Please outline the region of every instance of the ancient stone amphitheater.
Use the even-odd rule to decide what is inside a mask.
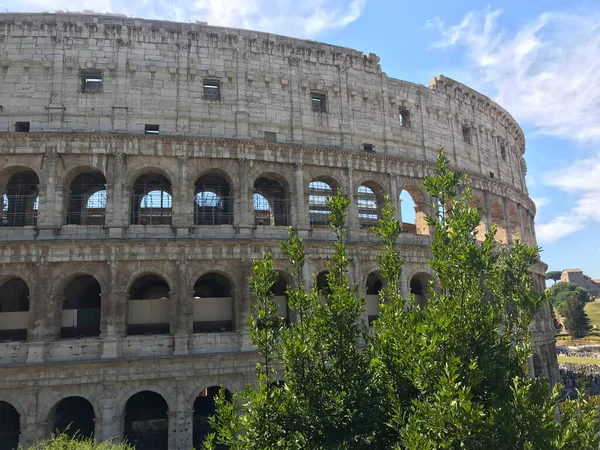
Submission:
[[[324,197],[339,188],[350,198],[349,249],[352,260],[351,277],[366,294],[365,321],[378,315],[377,244],[370,229],[387,194],[403,222],[404,233],[398,241],[406,258],[402,289],[422,300],[432,272],[428,265],[430,234],[424,219],[426,197],[419,185],[432,170],[438,146],[444,146],[455,168],[470,175],[478,206],[484,211],[481,230],[497,223],[499,241],[508,245],[518,236],[533,244],[535,207],[525,188],[524,135],[514,118],[488,98],[445,76],[432,78],[429,87],[394,79],[382,72],[377,55],[324,44],[251,31],[91,14],[0,14],[0,312],[0,449],[11,449],[18,442],[26,445],[68,426],[101,439],[124,436],[144,449],[187,449],[202,442],[217,385],[238,392],[253,378],[255,357],[244,329],[252,301],[247,281],[253,260],[268,250],[274,253],[281,280],[273,287],[282,315],[294,320],[286,307],[285,288],[290,279],[278,245],[292,225],[303,235],[310,258],[304,282],[321,284],[331,249]],[[533,373],[557,377],[553,323],[545,308],[532,324],[535,353],[530,365]],[[544,264],[535,268],[536,281],[543,285]]]

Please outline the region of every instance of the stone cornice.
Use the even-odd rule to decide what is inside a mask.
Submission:
[[[106,155],[114,155],[122,153],[132,156],[142,156],[146,155],[176,157],[233,158],[254,161],[293,164],[298,161],[298,152],[304,152],[303,161],[313,161],[315,156],[319,154],[335,155],[339,157],[340,167],[351,167],[355,170],[366,170],[356,164],[360,161],[378,161],[386,164],[386,173],[402,175],[401,167],[411,167],[418,168],[423,177],[432,173],[436,163],[406,157],[386,154],[362,152],[335,147],[321,147],[297,144],[267,142],[260,140],[254,140],[173,135],[164,135],[156,136],[109,133],[68,133],[60,132],[10,133],[2,132],[0,136],[0,154],[21,154],[21,149],[28,148],[27,154],[43,154],[49,148],[55,149],[58,154],[69,154],[71,148],[75,147],[79,150],[83,147],[93,148],[95,143],[107,145]],[[475,188],[488,191],[495,195],[507,197],[519,204],[535,215],[535,204],[526,194],[518,190],[511,184],[496,179],[492,180],[479,174],[456,167],[454,169],[469,176]],[[217,150],[227,147],[233,152],[228,156]],[[157,154],[155,150],[158,144],[162,153]],[[270,159],[268,155],[278,156]],[[92,153],[98,155],[97,150]],[[264,156],[257,159],[257,155]],[[149,152],[144,152],[145,147]]]
[[[63,39],[87,37],[99,32],[105,39],[113,39],[118,47],[131,47],[131,41],[146,43],[172,44],[177,51],[187,53],[192,47],[213,47],[222,50],[233,50],[246,59],[254,59],[261,54],[276,54],[283,58],[288,58],[289,65],[297,65],[303,60],[307,65],[316,63],[351,68],[373,73],[381,73],[378,56],[371,53],[367,55],[360,51],[319,42],[294,38],[262,32],[213,26],[203,23],[184,23],[134,18],[118,15],[67,13],[2,13],[0,17],[0,35],[19,36],[19,32],[25,35],[34,30],[38,35],[51,37],[55,44],[60,45]]]

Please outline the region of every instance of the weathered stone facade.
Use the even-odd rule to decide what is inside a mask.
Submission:
[[[331,254],[331,235],[324,227],[322,196],[339,187],[350,198],[349,247],[352,263],[351,278],[373,296],[370,276],[377,270],[375,240],[368,228],[387,194],[401,215],[400,193],[407,190],[415,204],[415,221],[398,240],[405,257],[403,291],[418,295],[429,275],[429,230],[423,219],[427,198],[418,186],[432,170],[438,146],[444,146],[455,168],[470,175],[478,204],[484,213],[480,231],[496,222],[499,242],[510,244],[518,234],[527,243],[535,243],[534,204],[525,190],[524,134],[508,113],[486,97],[442,75],[433,79],[428,87],[386,77],[376,56],[334,46],[250,31],[107,16],[60,14],[0,14],[0,195],[4,205],[0,227],[0,313],[0,402],[9,403],[19,416],[21,443],[26,445],[48,435],[57,422],[57,404],[67,397],[83,397],[93,408],[95,436],[102,439],[127,433],[126,402],[137,392],[152,391],[163,397],[168,411],[168,449],[189,449],[193,441],[195,400],[205,388],[222,385],[235,393],[253,379],[255,358],[243,328],[252,303],[247,281],[253,259],[271,250],[284,280],[289,280],[278,244],[287,234],[286,225],[293,225],[305,239],[309,260],[304,283],[312,284],[311,273],[322,273]],[[557,379],[553,323],[545,306],[532,326],[535,351],[531,369]],[[537,282],[543,287],[544,265],[535,268]],[[376,315],[378,307],[368,303],[365,318]],[[156,314],[138,310],[140,305],[156,308]]]

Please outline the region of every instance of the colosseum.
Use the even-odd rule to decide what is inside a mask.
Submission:
[[[273,288],[281,316],[290,317],[284,291],[291,278],[278,245],[292,225],[305,240],[309,259],[304,284],[321,283],[332,250],[325,197],[339,187],[351,200],[348,240],[352,280],[364,289],[366,301],[365,321],[377,317],[379,280],[376,259],[379,248],[370,227],[377,218],[384,194],[389,196],[404,230],[398,243],[405,257],[402,290],[420,297],[433,272],[428,265],[431,232],[424,220],[427,199],[419,184],[432,171],[438,146],[443,146],[456,169],[469,175],[482,216],[481,231],[496,223],[499,243],[510,245],[517,235],[533,245],[535,207],[525,187],[524,134],[515,120],[496,103],[466,86],[440,74],[426,86],[389,78],[381,69],[378,56],[351,49],[253,31],[94,14],[0,14],[0,259],[0,450],[11,449],[19,442],[26,446],[70,425],[99,439],[126,437],[143,449],[189,449],[202,443],[217,386],[236,392],[253,380],[255,356],[244,327],[252,302],[248,284],[253,259],[272,251],[281,277]],[[553,321],[546,306],[532,324],[534,351],[530,371],[557,379]],[[534,268],[536,282],[543,286],[544,263]]]

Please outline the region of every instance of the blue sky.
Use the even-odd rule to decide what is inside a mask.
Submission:
[[[600,278],[600,2],[593,0],[498,1],[454,0],[403,1],[399,0],[206,0],[150,0],[121,2],[109,0],[23,0],[17,5],[0,0],[0,10],[12,11],[90,10],[119,13],[140,17],[184,21],[203,20],[210,24],[256,29],[317,40],[375,53],[380,56],[383,70],[390,76],[427,85],[430,78],[442,73],[466,84],[493,98],[510,112],[524,128],[527,141],[528,188],[538,207],[536,226],[538,241],[544,250],[542,257],[552,270],[567,268],[581,268],[593,278]]]

